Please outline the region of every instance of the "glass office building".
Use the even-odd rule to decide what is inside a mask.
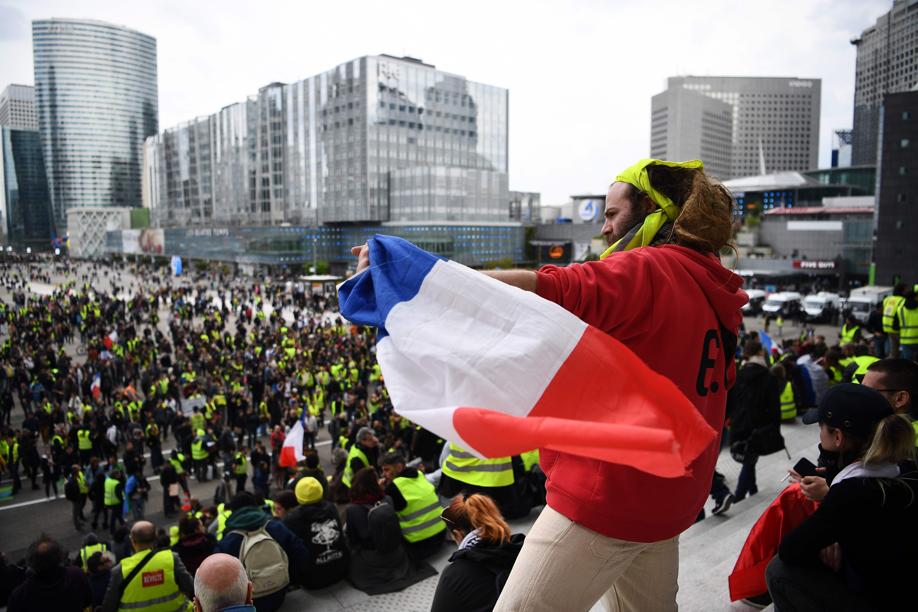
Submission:
[[[2,221],[3,242],[18,249],[29,247],[35,250],[50,250],[52,231],[49,196],[38,130],[13,129],[8,127],[0,127],[0,214]]]
[[[58,229],[66,226],[66,209],[81,206],[135,207],[141,204],[141,176],[144,139],[158,132],[157,53],[155,38],[124,27],[91,20],[49,19],[33,21],[32,26],[36,106],[54,219]]]
[[[508,219],[508,90],[475,82],[414,59],[382,55],[362,57],[293,84],[271,83],[246,101],[226,107],[217,113],[170,129],[147,140],[145,151],[145,196],[157,223],[161,227],[293,225],[400,222],[502,222]]]

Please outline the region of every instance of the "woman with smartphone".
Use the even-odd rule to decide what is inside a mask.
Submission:
[[[837,384],[827,391],[819,407],[804,415],[804,423],[819,423],[821,448],[837,453],[839,470],[830,483],[820,476],[792,474],[808,497],[820,503],[815,512],[781,540],[778,556],[767,566],[766,579],[776,611],[831,610],[896,610],[912,596],[911,582],[918,573],[918,560],[913,553],[918,547],[918,532],[914,529],[918,516],[918,472],[900,473],[899,463],[914,457],[915,432],[908,420],[894,413],[888,402],[877,392],[858,384]]]

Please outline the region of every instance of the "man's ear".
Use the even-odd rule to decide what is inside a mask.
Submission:
[[[197,596],[194,596],[193,601],[193,608],[195,612],[203,612],[201,605]]]
[[[657,207],[657,205],[653,201],[648,195],[644,194],[640,200],[640,206],[645,214],[649,214],[653,212]]]
[[[246,600],[246,604],[251,605],[254,603],[253,594],[254,590],[254,586],[251,580],[248,584],[248,587]]]

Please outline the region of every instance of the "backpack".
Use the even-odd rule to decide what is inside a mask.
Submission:
[[[283,590],[289,583],[288,558],[286,553],[277,541],[267,532],[266,527],[262,526],[258,529],[247,532],[237,530],[233,532],[242,535],[243,539],[239,552],[239,558],[247,573],[249,579],[253,584],[253,598],[260,598]]]

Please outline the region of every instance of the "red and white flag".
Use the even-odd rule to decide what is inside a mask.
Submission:
[[[304,410],[303,415],[293,426],[288,433],[284,441],[279,460],[279,465],[283,467],[294,467],[301,461],[305,459],[303,448],[304,430],[303,421],[306,411]]]

